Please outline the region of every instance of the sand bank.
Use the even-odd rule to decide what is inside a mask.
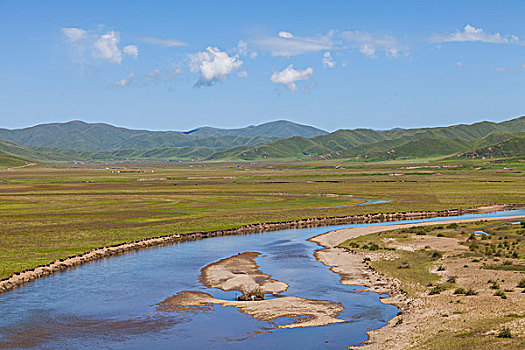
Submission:
[[[231,306],[239,309],[243,312],[257,319],[264,321],[270,321],[284,317],[288,318],[290,322],[286,324],[273,324],[278,328],[289,328],[319,326],[334,323],[345,322],[337,317],[344,308],[340,303],[323,300],[314,300],[293,296],[288,296],[265,300],[251,301],[221,300],[206,293],[195,291],[182,291],[158,304],[157,308],[161,311],[193,311],[206,309],[212,305]],[[289,287],[286,283],[272,279],[260,271],[254,260],[260,254],[256,252],[246,252],[222,259],[206,266],[201,270],[200,281],[209,288],[216,288],[226,291],[236,290],[242,292],[258,289],[265,294],[277,294],[284,291]]]

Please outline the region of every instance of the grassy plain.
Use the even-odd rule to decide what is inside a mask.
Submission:
[[[343,242],[340,246],[353,250],[377,254],[377,259],[371,259],[370,264],[377,271],[400,280],[403,288],[410,296],[419,302],[400,319],[396,332],[402,332],[402,327],[407,327],[405,332],[413,338],[417,349],[493,349],[497,348],[514,349],[522,348],[525,344],[525,332],[523,326],[525,322],[525,239],[525,228],[520,224],[512,224],[513,220],[501,221],[479,222],[407,228],[370,234]],[[417,323],[417,332],[410,328]],[[486,232],[490,235],[474,233],[478,231]],[[509,333],[503,336],[505,329]]]
[[[424,161],[399,161],[362,163],[346,161],[230,163],[172,163],[112,165],[79,165],[75,168],[54,168],[30,167],[11,170],[0,170],[0,278],[5,278],[15,272],[103,246],[155,236],[230,228],[251,223],[281,221],[312,217],[339,216],[368,213],[466,208],[503,203],[525,203],[525,162],[514,160],[471,161],[467,160],[440,161],[430,160]],[[364,206],[340,206],[360,203],[359,197],[388,199],[393,202]]]

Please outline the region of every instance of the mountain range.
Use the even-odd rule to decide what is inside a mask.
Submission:
[[[102,123],[88,123],[80,121],[72,121],[64,123],[56,123],[42,124],[27,128],[11,130],[7,129],[0,129],[0,140],[8,140],[31,146],[37,146],[65,148],[91,152],[120,150],[124,149],[145,150],[156,148],[179,147],[230,147],[242,145],[261,145],[285,137],[297,136],[304,137],[312,137],[327,134],[327,132],[310,126],[306,126],[283,120],[238,129],[221,129],[209,127],[198,128],[187,132],[136,130],[124,128]]]
[[[0,129],[0,166],[15,166],[29,161],[50,162],[93,161],[108,161],[225,160],[304,159],[349,158],[363,160],[379,160],[433,157],[487,158],[498,157],[519,157],[525,155],[525,116],[499,123],[483,122],[467,125],[463,124],[445,127],[406,129],[399,128],[383,131],[367,129],[340,130],[330,133],[313,127],[282,120],[236,129],[224,129],[204,127],[184,132],[176,131],[156,131],[127,129],[101,123],[87,123],[80,121],[44,124],[22,129]]]

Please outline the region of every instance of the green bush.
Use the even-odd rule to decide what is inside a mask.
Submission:
[[[429,292],[429,296],[430,295],[440,294],[443,290],[444,292],[444,288],[441,286],[437,286],[433,287]]]
[[[510,329],[511,328],[505,327],[503,327],[498,334],[497,337],[502,338],[511,338],[512,336]]]

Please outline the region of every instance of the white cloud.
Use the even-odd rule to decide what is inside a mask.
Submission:
[[[313,75],[314,71],[311,67],[309,67],[303,70],[297,70],[293,68],[293,65],[289,65],[288,67],[283,70],[279,72],[274,72],[271,77],[271,82],[278,84],[282,84],[286,86],[292,92],[297,90],[296,82],[309,79]]]
[[[124,54],[128,55],[136,59],[138,58],[138,50],[137,46],[133,45],[127,45],[129,46],[125,46],[122,51],[124,52]]]
[[[289,32],[284,31],[280,31],[278,34],[279,37],[284,38],[293,38],[293,34]]]
[[[151,37],[143,37],[139,39],[141,41],[149,44],[158,45],[166,47],[178,47],[185,46],[188,44],[183,41],[176,39],[166,39]]]
[[[104,34],[97,39],[93,45],[95,49],[93,53],[94,56],[100,58],[116,63],[121,63],[122,59],[122,53],[118,46],[120,39],[120,34],[116,32],[112,31],[110,33]]]
[[[282,31],[279,32],[277,37],[268,37],[260,39],[254,41],[255,44],[263,49],[269,51],[274,56],[283,56],[287,57],[310,52],[314,52],[324,50],[329,50],[333,48],[334,44],[332,39],[333,33],[331,32],[327,35],[323,36],[309,37],[298,37],[288,32]]]
[[[525,63],[520,65],[522,66],[521,67],[524,69],[525,69]]]
[[[61,28],[62,32],[66,35],[71,42],[76,42],[86,37],[87,33],[85,30],[78,28]]]
[[[402,51],[408,56],[408,50],[394,37],[390,35],[375,34],[366,32],[356,31],[346,31],[341,33],[342,38],[353,46],[359,48],[360,53],[371,58],[375,58],[378,51],[382,51],[387,56],[397,58]]]
[[[333,59],[330,52],[325,52],[323,56],[323,61],[322,59],[323,67],[328,68],[335,68],[336,64],[336,63]]]
[[[462,62],[458,62],[454,65],[456,65],[456,67],[462,67],[463,65],[463,63]]]
[[[505,71],[506,69],[506,67],[502,66],[498,67],[496,67],[495,70],[501,72],[501,71]]]
[[[430,38],[430,41],[438,43],[443,42],[482,42],[486,43],[507,44],[524,44],[520,40],[516,35],[506,35],[504,36],[497,32],[493,34],[486,33],[483,29],[474,27],[468,24],[463,28],[463,31],[456,31],[455,33],[445,34],[444,35],[436,34]]]
[[[74,60],[81,65],[86,66],[92,65],[89,61],[89,56],[110,62],[120,64],[123,58],[123,53],[134,58],[138,58],[138,47],[134,45],[127,45],[122,50],[119,46],[120,42],[120,33],[113,31],[104,33],[89,31],[79,28],[62,28],[61,31],[68,39],[73,50],[74,56]]]
[[[248,49],[248,45],[245,41],[241,40],[240,40],[235,51],[241,56],[248,56],[252,59],[255,59],[258,55],[258,53],[254,51]]]
[[[200,73],[200,77],[195,86],[210,86],[219,81],[224,82],[229,74],[239,69],[243,63],[238,54],[230,56],[227,52],[223,52],[215,47],[209,47],[204,51],[189,55],[190,61],[190,70],[195,73]]]
[[[127,87],[131,85],[135,76],[135,74],[134,72],[130,72],[126,77],[111,84],[112,87]]]

